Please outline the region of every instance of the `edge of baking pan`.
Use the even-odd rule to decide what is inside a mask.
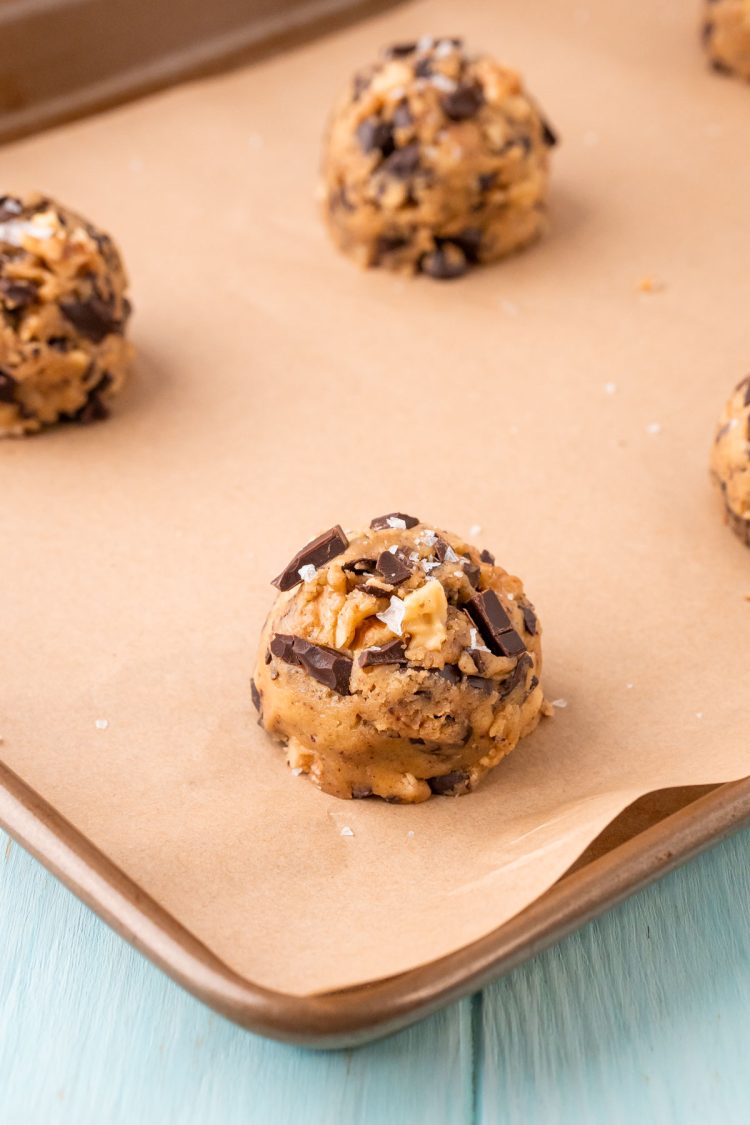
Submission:
[[[395,6],[404,0],[253,0],[217,0],[209,6],[201,0],[174,0],[168,5],[155,4],[152,0],[91,0],[57,0],[53,4],[10,3],[0,7],[0,37],[3,43],[3,62],[0,68],[0,142],[8,141],[186,80],[213,74],[293,46]]]
[[[0,826],[124,938],[200,1000],[241,1026],[272,1038],[316,1048],[352,1047],[395,1031],[476,990],[540,952],[655,879],[750,822],[750,779],[721,785],[564,878],[518,916],[477,941],[442,958],[402,974],[367,985],[317,996],[297,997],[269,990],[237,975],[160,906],[16,774],[0,762]]]

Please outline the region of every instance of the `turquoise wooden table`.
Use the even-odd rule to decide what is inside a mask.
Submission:
[[[231,1125],[268,1122],[274,1125],[442,1125],[654,1123],[746,1123],[750,1116],[750,830],[722,844],[491,987],[403,1033],[361,1049],[319,1054],[266,1041],[234,1027],[192,999],[119,939],[17,846],[0,835],[0,1122],[4,1125]]]

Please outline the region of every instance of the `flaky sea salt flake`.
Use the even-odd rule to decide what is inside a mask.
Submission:
[[[99,730],[106,730],[109,725],[109,721],[106,719],[97,719],[95,722],[95,727]]]
[[[388,608],[384,611],[375,615],[377,619],[381,620],[395,635],[402,636],[402,626],[405,610],[405,606],[403,600],[392,594]]]
[[[312,581],[315,577],[317,572],[316,567],[312,564],[306,564],[299,568],[298,573],[303,582],[307,582]]]
[[[563,698],[559,698],[552,701],[551,706],[559,709],[563,709],[567,708],[568,704],[567,700]]]
[[[392,529],[406,530],[406,521],[396,516],[389,516],[387,520],[387,526]]]
[[[344,837],[352,837],[355,835],[354,832],[350,826],[346,825],[340,831],[340,835]]]

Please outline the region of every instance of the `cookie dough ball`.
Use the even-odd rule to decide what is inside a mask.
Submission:
[[[24,199],[0,195],[0,436],[29,434],[58,421],[92,422],[106,417],[109,400],[123,385],[131,353],[123,334],[131,307],[125,295],[127,280],[120,256],[111,238],[74,213],[48,199],[38,196]]]
[[[251,693],[263,727],[285,745],[287,762],[294,771],[307,773],[322,790],[342,798],[381,797],[393,802],[420,802],[435,794],[459,795],[470,790],[536,726],[545,707],[541,683],[541,627],[520,580],[496,565],[492,555],[447,532],[432,529],[407,514],[395,513],[374,519],[367,530],[345,533],[336,526],[302,549],[274,582],[280,593],[263,630]]]
[[[745,544],[750,545],[750,375],[740,382],[726,405],[716,433],[711,458],[712,473],[721,489],[729,524]]]
[[[391,46],[376,63],[357,73],[335,109],[325,145],[323,168],[324,215],[336,245],[363,266],[381,266],[410,273],[420,271],[438,279],[457,278],[473,265],[498,259],[530,243],[545,228],[549,149],[557,139],[524,88],[517,73],[485,56],[467,54],[460,39],[427,39]]]
[[[732,73],[750,81],[750,0],[706,0],[703,33],[704,42],[709,59],[715,70],[724,73]]]

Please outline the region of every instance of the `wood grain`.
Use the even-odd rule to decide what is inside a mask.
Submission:
[[[750,1114],[748,1009],[750,1005],[750,832],[742,833],[665,879],[485,991],[406,1032],[365,1048],[322,1055],[265,1041],[225,1022],[183,992],[119,939],[15,845],[0,842],[0,1118],[4,1125],[165,1125],[234,1125],[238,1123],[388,1125],[502,1125],[633,1123],[741,1122]]]

